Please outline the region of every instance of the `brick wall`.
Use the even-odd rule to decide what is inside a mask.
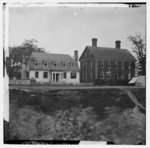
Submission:
[[[104,65],[104,68],[101,68],[101,60],[98,60],[97,66],[96,64],[96,60],[93,58],[82,58],[84,59],[80,60],[81,65],[80,70],[80,82],[94,82],[96,79],[100,79],[100,76],[102,69],[104,73],[104,80],[108,80],[108,78],[106,72],[110,71],[111,73],[111,79],[115,80],[115,74],[119,75],[118,76],[118,80],[121,80],[121,75],[124,75],[124,79],[122,80],[129,80],[128,77],[128,73],[131,72],[131,79],[135,74],[135,63],[133,62],[131,63],[131,67],[130,69],[128,68],[129,62],[124,62],[124,69],[121,68],[121,63],[123,62],[119,61],[116,63],[118,63],[118,67],[116,70],[115,65],[115,61],[110,61],[111,64],[111,68],[108,68],[108,63],[109,61],[103,61]],[[91,64],[91,60],[92,62],[92,67]],[[97,75],[97,78],[96,77]]]

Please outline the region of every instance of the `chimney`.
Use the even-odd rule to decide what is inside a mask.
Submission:
[[[92,46],[98,47],[97,46],[97,38],[92,38]]]
[[[74,58],[77,63],[78,61],[78,51],[76,49],[74,52]]]
[[[121,41],[120,40],[116,40],[115,42],[116,44],[116,48],[120,49],[121,47]]]

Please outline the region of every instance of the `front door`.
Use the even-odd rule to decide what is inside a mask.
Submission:
[[[53,73],[53,82],[55,82],[55,73]]]
[[[56,82],[60,81],[59,80],[59,73],[56,73]]]

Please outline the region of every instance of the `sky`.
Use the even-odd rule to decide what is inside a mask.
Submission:
[[[21,44],[26,39],[35,39],[38,41],[37,45],[44,48],[46,52],[51,53],[55,53],[68,54],[72,56],[74,55],[74,50],[78,50],[80,56],[87,45],[91,45],[91,38],[98,38],[98,47],[115,47],[115,40],[121,40],[121,48],[127,49],[131,51],[132,47],[131,42],[126,38],[130,35],[135,35],[135,33],[140,33],[144,39],[145,38],[146,24],[146,8],[143,4],[140,8],[116,7],[56,7],[16,7],[10,8],[9,13],[9,46],[17,46]]]

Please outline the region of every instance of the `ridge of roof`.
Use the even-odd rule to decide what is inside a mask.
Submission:
[[[37,58],[37,60],[44,59],[51,60],[55,59],[53,60],[60,60],[58,61],[63,60],[68,60],[72,61],[75,59],[68,54],[64,54],[50,53],[43,53],[33,52],[31,56],[32,57]]]
[[[72,57],[68,54],[64,54],[56,53],[42,53],[38,52],[34,52],[31,54],[35,54],[48,55],[58,55],[62,56],[60,55],[64,56],[68,56]]]
[[[112,48],[108,47],[104,47],[90,46],[86,46],[85,50],[87,47],[95,57],[95,58],[99,59],[103,59],[110,60],[108,59],[112,60],[127,61],[136,61],[134,56],[128,51],[130,50],[124,49]]]
[[[119,48],[106,47],[93,46],[88,45],[88,46],[85,47],[92,48],[99,48],[108,49],[112,49],[113,50],[114,49],[119,50],[117,49]],[[120,50],[128,50],[124,48],[123,48],[118,49]]]

